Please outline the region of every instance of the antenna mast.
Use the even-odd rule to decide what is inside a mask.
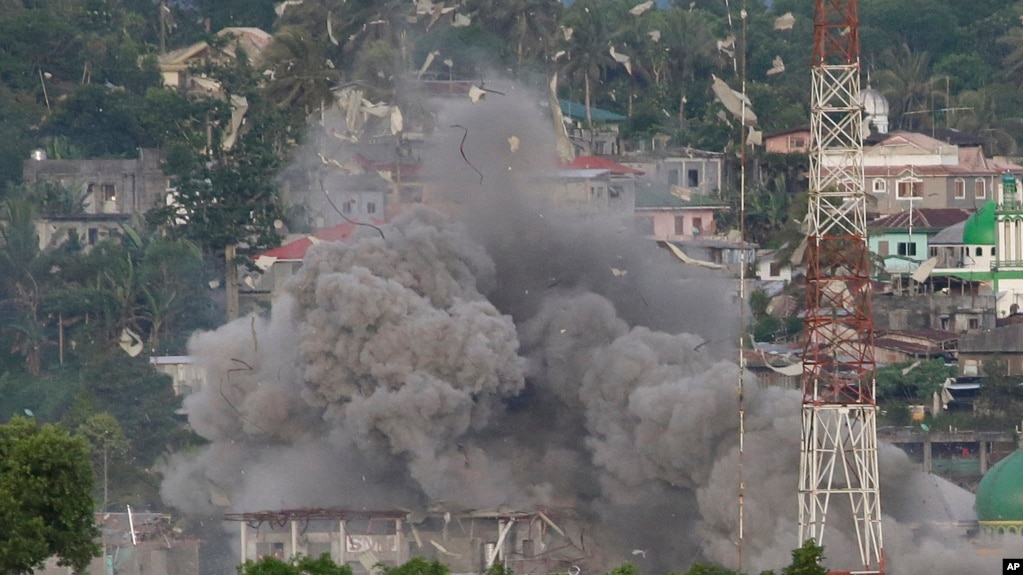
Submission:
[[[832,498],[848,501],[861,561],[855,573],[884,574],[884,563],[878,475],[872,308],[866,223],[866,201],[862,157],[863,120],[860,99],[860,73],[857,0],[815,0],[812,66],[810,177],[806,263],[806,302],[802,384],[803,393],[799,493],[799,545],[810,539],[822,546]]]

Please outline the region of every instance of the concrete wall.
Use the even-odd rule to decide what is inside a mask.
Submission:
[[[875,296],[873,300],[875,328],[882,330],[938,329],[960,333],[973,329],[990,329],[995,327],[995,308],[993,295],[964,296],[939,294],[921,294],[906,296]]]
[[[61,186],[75,193],[84,200],[86,214],[141,214],[158,205],[163,205],[168,187],[168,178],[161,170],[163,159],[159,150],[140,150],[138,158],[126,159],[44,160],[26,160],[23,166],[23,178],[26,183],[47,182]]]

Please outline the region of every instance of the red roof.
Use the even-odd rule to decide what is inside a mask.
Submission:
[[[335,226],[321,230],[313,234],[290,242],[264,252],[260,256],[276,258],[278,260],[286,260],[299,261],[304,259],[306,252],[314,243],[343,241],[349,238],[360,224],[346,221]],[[373,224],[383,223],[374,219]]]
[[[613,161],[607,158],[598,156],[579,156],[563,167],[579,169],[605,169],[610,171],[612,175],[618,176],[623,175],[642,175],[646,172]]]

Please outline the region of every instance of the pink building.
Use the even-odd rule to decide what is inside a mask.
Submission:
[[[661,241],[673,241],[690,240],[716,235],[715,213],[728,208],[724,203],[705,196],[687,194],[680,190],[663,186],[653,182],[642,182],[637,187],[635,203],[635,214],[637,230],[650,238]]]

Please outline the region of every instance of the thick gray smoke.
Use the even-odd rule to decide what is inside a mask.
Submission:
[[[631,559],[647,572],[682,571],[698,560],[737,565],[738,437],[737,393],[739,370],[732,358],[739,319],[734,282],[714,272],[686,268],[616,219],[570,217],[546,198],[555,157],[545,117],[534,95],[510,85],[476,105],[451,103],[440,111],[427,174],[455,218],[424,209],[409,210],[378,232],[368,229],[348,244],[316,244],[270,317],[248,317],[192,338],[189,351],[209,370],[209,386],[185,401],[191,426],[211,443],[200,451],[175,457],[164,471],[163,498],[184,513],[218,516],[225,501],[236,512],[308,506],[422,508],[437,500],[467,507],[556,505],[574,508],[611,566]],[[760,389],[752,379],[746,383],[745,508],[744,568],[751,573],[786,565],[796,544],[796,494],[799,442],[799,394],[779,389]],[[886,534],[891,572],[949,574],[995,572],[964,542],[932,534],[923,538],[906,522],[910,463],[894,448],[882,454],[884,509],[892,515]],[[825,542],[830,564],[855,566],[853,545],[837,528]]]

